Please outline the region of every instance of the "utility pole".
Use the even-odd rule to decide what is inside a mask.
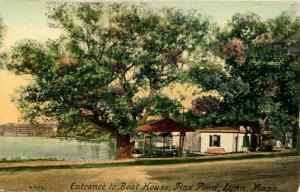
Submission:
[[[180,108],[182,109],[182,124],[185,125],[185,120],[184,116],[185,108],[184,107]]]
[[[300,108],[299,106],[299,111],[298,122],[298,126],[297,137],[297,141],[296,146],[297,152],[300,156]]]

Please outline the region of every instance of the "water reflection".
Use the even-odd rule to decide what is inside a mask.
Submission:
[[[52,138],[32,137],[0,137],[0,159],[41,159],[50,158],[70,160],[85,160],[108,159],[114,159],[116,149],[116,145],[114,139],[103,141],[80,141],[73,139]]]

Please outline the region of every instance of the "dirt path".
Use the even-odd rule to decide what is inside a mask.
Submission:
[[[300,182],[300,172],[299,168],[300,162],[300,157],[285,157],[281,158],[259,159],[226,161],[181,164],[146,166],[134,166],[101,168],[79,169],[50,170],[36,171],[20,171],[12,172],[6,171],[0,172],[0,191],[20,191],[24,192],[29,191],[66,192],[72,191],[79,192],[85,191],[110,192],[116,191],[121,192],[159,191],[162,192],[174,191],[169,189],[155,190],[142,190],[142,187],[150,183],[151,186],[161,186],[165,185],[173,186],[179,181],[188,184],[201,181],[209,184],[213,184],[220,181],[222,185],[227,182],[231,182],[242,185],[248,182],[262,182],[276,187],[278,182],[278,187],[283,190],[277,192],[290,192],[288,187],[291,186],[295,188]],[[110,189],[111,184],[116,185],[116,190]],[[190,190],[173,190],[183,192],[190,192]],[[88,188],[93,186],[98,187],[97,189]],[[214,190],[207,190],[211,192]]]
[[[24,172],[12,173],[7,172],[5,173],[0,173],[0,189],[7,191],[47,191],[51,192],[66,191],[90,191],[88,190],[76,190],[76,186],[84,184],[85,185],[106,185],[106,190],[111,183],[115,183],[119,185],[123,182],[130,183],[144,183],[150,177],[140,168],[133,168],[123,167],[121,168],[86,169],[66,170],[54,170],[33,172],[29,171]],[[105,189],[100,191],[106,191]],[[71,187],[73,183],[73,187]]]

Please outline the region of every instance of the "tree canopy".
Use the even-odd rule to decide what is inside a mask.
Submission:
[[[205,115],[211,119],[209,124],[255,124],[260,116],[268,117],[269,128],[273,130],[278,139],[287,132],[296,130],[297,117],[299,106],[299,88],[297,84],[299,81],[299,44],[300,17],[293,17],[287,13],[283,13],[278,17],[264,21],[257,15],[250,13],[244,14],[235,14],[224,30],[219,30],[217,46],[220,48],[215,49],[215,54],[224,60],[224,64],[220,63],[208,62],[195,65],[189,73],[193,81],[199,84],[206,90],[217,90],[221,98],[219,104],[216,108],[211,108],[211,112]],[[203,116],[202,123],[209,123]],[[225,115],[220,119],[220,114]]]
[[[35,123],[47,121],[53,121],[60,124],[79,124],[85,122],[91,122],[117,138],[117,145],[119,149],[118,157],[127,157],[130,153],[130,138],[133,134],[133,129],[137,124],[145,122],[149,117],[158,116],[171,116],[179,112],[180,103],[167,97],[161,90],[177,80],[188,63],[194,62],[195,52],[201,50],[209,39],[210,23],[197,12],[186,12],[173,8],[164,8],[157,10],[151,9],[145,5],[118,3],[76,3],[74,4],[60,4],[50,7],[48,15],[51,20],[51,26],[62,30],[63,34],[60,39],[48,41],[46,45],[37,42],[33,40],[24,40],[16,44],[11,51],[7,65],[8,69],[19,75],[28,74],[34,78],[32,83],[20,91],[20,96],[18,100],[18,105],[25,119]]]
[[[207,96],[198,98],[192,102],[192,109],[187,113],[188,123],[194,127],[222,125],[258,125],[258,119],[269,124],[260,125],[265,129],[271,129],[279,139],[288,131],[295,131],[299,106],[299,72],[300,18],[284,13],[273,19],[263,20],[254,13],[235,14],[224,29],[219,29],[206,18],[195,11],[185,11],[174,8],[151,9],[144,4],[120,3],[58,3],[49,7],[48,16],[50,20],[49,26],[62,30],[62,36],[55,40],[50,40],[45,44],[28,39],[16,43],[8,54],[6,68],[18,75],[32,75],[32,83],[20,90],[17,104],[25,119],[33,123],[52,122],[57,124],[63,134],[67,135],[70,130],[81,136],[83,127],[95,135],[105,134],[109,133],[117,139],[118,157],[129,157],[132,145],[130,138],[134,135],[133,128],[153,117],[178,117],[181,105],[179,100],[170,99],[162,90],[173,83],[186,82],[198,85],[205,91],[216,91],[219,96]]]

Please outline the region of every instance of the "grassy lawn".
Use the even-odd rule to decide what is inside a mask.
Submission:
[[[180,181],[185,185],[190,186],[188,185],[197,186],[200,182],[200,191],[207,191],[208,187],[218,185],[218,189],[221,191],[249,191],[257,184],[262,184],[260,187],[252,191],[273,191],[269,188],[274,188],[274,191],[291,192],[296,192],[300,183],[300,157],[294,158],[290,157],[288,158],[282,158],[255,160],[227,161],[225,162],[207,163],[197,166],[176,167],[176,168],[153,170],[148,171],[147,174],[151,176],[152,179],[160,181],[165,184],[174,186],[175,181]],[[226,190],[224,188],[227,182],[229,184]],[[232,186],[232,190],[230,190],[230,186]],[[241,189],[245,186],[245,190]],[[217,189],[212,191],[218,191]]]
[[[24,171],[28,170],[37,171],[43,170],[62,169],[69,169],[92,168],[119,167],[128,166],[146,166],[161,165],[178,164],[193,163],[208,162],[230,160],[235,160],[254,159],[267,158],[288,157],[297,156],[297,153],[290,151],[288,152],[277,152],[279,153],[271,152],[242,153],[233,154],[229,154],[210,156],[203,156],[191,158],[149,158],[135,159],[113,160],[87,161],[50,161],[44,160],[40,161],[38,160],[20,161],[4,162],[0,162],[0,171]]]
[[[261,158],[242,159],[215,161],[192,162],[184,163],[146,166],[142,165],[130,166],[119,166],[92,168],[80,167],[80,169],[75,168],[59,169],[40,169],[4,170],[0,171],[0,191],[49,191],[53,192],[60,191],[123,191],[127,192],[132,191],[183,191],[187,192],[192,191],[225,191],[229,192],[242,191],[249,191],[253,188],[257,191],[265,191],[296,192],[300,181],[300,156],[287,156],[285,157]],[[109,188],[111,184],[117,186],[114,190]],[[224,188],[227,182],[227,188]]]

